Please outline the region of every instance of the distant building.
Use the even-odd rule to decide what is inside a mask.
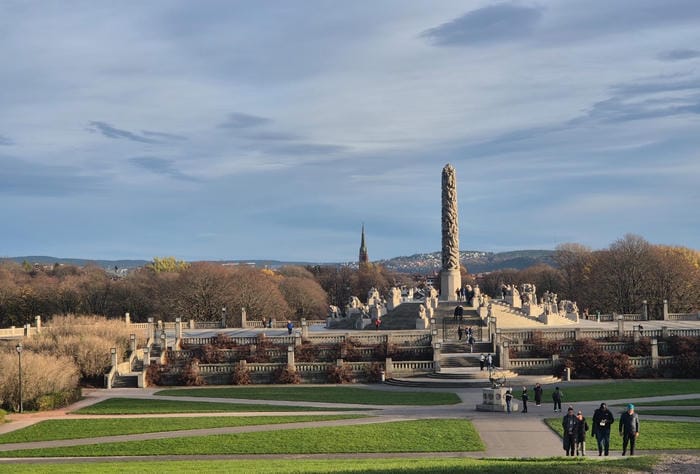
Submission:
[[[369,259],[365,241],[365,236],[364,223],[362,226],[361,241],[361,245],[359,251],[359,256],[358,263],[361,267],[364,263],[365,264],[369,263]]]

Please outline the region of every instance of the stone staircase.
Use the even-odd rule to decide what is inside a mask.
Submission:
[[[130,372],[126,373],[118,373],[115,377],[112,383],[112,388],[138,388],[138,374],[143,372],[144,364],[143,360],[139,359],[136,359],[133,364]]]

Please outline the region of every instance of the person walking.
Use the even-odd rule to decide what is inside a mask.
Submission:
[[[578,420],[574,412],[573,407],[569,406],[567,410],[567,414],[562,418],[563,434],[563,446],[567,456],[574,456],[574,454],[576,443],[576,437],[578,429]]]
[[[553,392],[552,397],[554,404],[554,412],[561,412],[561,404],[563,397],[563,392],[560,391],[559,387],[555,387],[555,391]]]
[[[493,357],[491,353],[490,352],[487,356],[487,361],[486,359],[488,369],[491,370],[493,367]]]
[[[479,360],[480,364],[480,370],[483,372],[486,359],[485,355],[482,353]]]
[[[470,353],[474,352],[473,351],[474,339],[473,335],[470,334],[468,337],[468,341],[470,348]]]
[[[630,448],[630,455],[634,455],[636,440],[639,434],[639,422],[638,415],[635,413],[633,404],[627,404],[627,411],[622,414],[620,418],[619,429],[620,436],[623,436],[623,441],[622,456],[626,455],[628,443]]]
[[[581,410],[579,410],[576,416],[578,421],[576,436],[576,455],[585,456],[585,443],[586,433],[589,427],[585,418]]]
[[[375,320],[375,330],[379,330],[381,323],[381,319],[377,317]]]
[[[599,455],[600,457],[603,453],[607,457],[609,453],[610,429],[614,421],[614,417],[607,407],[606,403],[601,403],[600,408],[595,410],[592,421],[592,435],[596,437],[597,444]]]
[[[287,328],[289,336],[290,335],[292,335],[293,330],[294,326],[290,319],[289,321],[288,319]]]
[[[461,341],[462,339],[463,334],[463,330],[461,326],[462,325],[458,326],[457,335],[458,333],[458,340]]]
[[[542,387],[540,383],[536,383],[536,384],[534,388],[534,394],[536,406],[541,406],[543,391]]]
[[[529,399],[529,398],[526,387],[523,387],[521,398],[523,405],[522,413],[526,413],[528,412],[527,407],[527,403]]]
[[[511,412],[512,395],[510,390],[507,390],[505,394],[505,399],[507,411],[508,414],[512,413]]]

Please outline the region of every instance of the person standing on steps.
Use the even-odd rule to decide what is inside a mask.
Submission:
[[[489,353],[486,358],[486,364],[488,369],[491,370],[493,367],[493,357],[491,353]]]
[[[627,411],[622,414],[620,418],[619,431],[620,435],[623,436],[623,441],[622,456],[626,456],[628,442],[630,447],[630,455],[634,455],[636,440],[639,434],[639,422],[638,415],[635,413],[633,404],[627,404]]]
[[[468,342],[470,346],[470,353],[474,352],[473,351],[474,338],[473,335],[470,334],[468,337]]]
[[[510,390],[507,390],[505,394],[505,399],[507,411],[508,414],[512,413],[511,412],[512,395]]]
[[[540,383],[536,383],[535,387],[534,388],[534,394],[536,406],[541,406],[542,397],[543,393],[543,390]]]
[[[458,340],[461,341],[462,339],[463,334],[463,330],[461,326],[462,325],[458,326],[457,335],[458,333]]]
[[[482,353],[479,360],[480,364],[480,370],[483,372],[486,359],[485,355]]]
[[[603,453],[607,457],[609,453],[609,446],[611,426],[614,422],[614,416],[608,409],[606,403],[601,403],[600,408],[595,410],[593,417],[592,435],[596,437],[599,455],[600,457]]]
[[[574,412],[573,407],[569,406],[567,410],[567,414],[562,418],[563,434],[563,446],[567,456],[574,456],[574,453],[577,439],[576,437],[578,429],[578,420]]]
[[[559,387],[555,387],[555,391],[553,392],[552,397],[554,404],[554,412],[561,412],[561,404],[563,397],[563,392],[560,391]]]
[[[588,429],[588,425],[586,420],[581,410],[579,410],[576,417],[578,421],[576,437],[576,455],[585,456],[585,443],[586,433]]]
[[[529,399],[529,398],[526,387],[523,387],[521,398],[523,405],[522,413],[526,413],[528,412],[527,407],[527,403]]]

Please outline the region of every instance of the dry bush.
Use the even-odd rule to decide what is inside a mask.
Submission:
[[[61,356],[71,357],[79,368],[81,376],[85,379],[93,379],[102,375],[111,364],[110,348],[116,348],[118,362],[122,359],[129,345],[130,328],[122,322],[95,316],[69,316],[55,316],[47,326],[43,328],[42,333],[26,340],[25,345],[29,350]]]
[[[626,354],[616,353],[611,353],[603,351],[596,342],[590,339],[583,339],[575,341],[573,350],[569,356],[566,365],[571,368],[574,374],[579,377],[606,378],[631,378],[634,374],[634,369],[629,362],[629,358]]]
[[[288,367],[284,367],[276,370],[273,376],[274,383],[281,384],[301,384],[301,376],[296,370],[292,370]]]
[[[370,383],[378,383],[382,381],[382,372],[384,372],[384,366],[380,363],[375,362],[363,368],[363,374],[366,381]]]
[[[47,395],[72,392],[78,387],[79,375],[77,367],[71,358],[34,352],[26,349],[22,354],[23,399],[25,406],[31,409],[37,407],[36,401],[41,397]],[[13,351],[0,353],[0,406],[15,410],[19,409],[19,366],[17,353]],[[70,401],[71,397],[66,396],[66,401]]]
[[[231,379],[231,383],[234,385],[248,385],[252,383],[250,372],[246,364],[237,363],[234,367]]]
[[[152,363],[147,367],[145,375],[146,383],[148,386],[152,386],[161,385],[162,381],[167,370],[165,367],[160,364],[156,363]]]
[[[178,382],[180,385],[191,386],[199,386],[204,384],[204,380],[200,374],[199,362],[196,358],[187,363],[183,369],[180,373],[178,377]]]
[[[331,383],[343,384],[348,383],[352,383],[354,378],[352,368],[349,364],[344,363],[340,365],[336,365],[329,367],[327,375],[328,375],[328,381]]]

